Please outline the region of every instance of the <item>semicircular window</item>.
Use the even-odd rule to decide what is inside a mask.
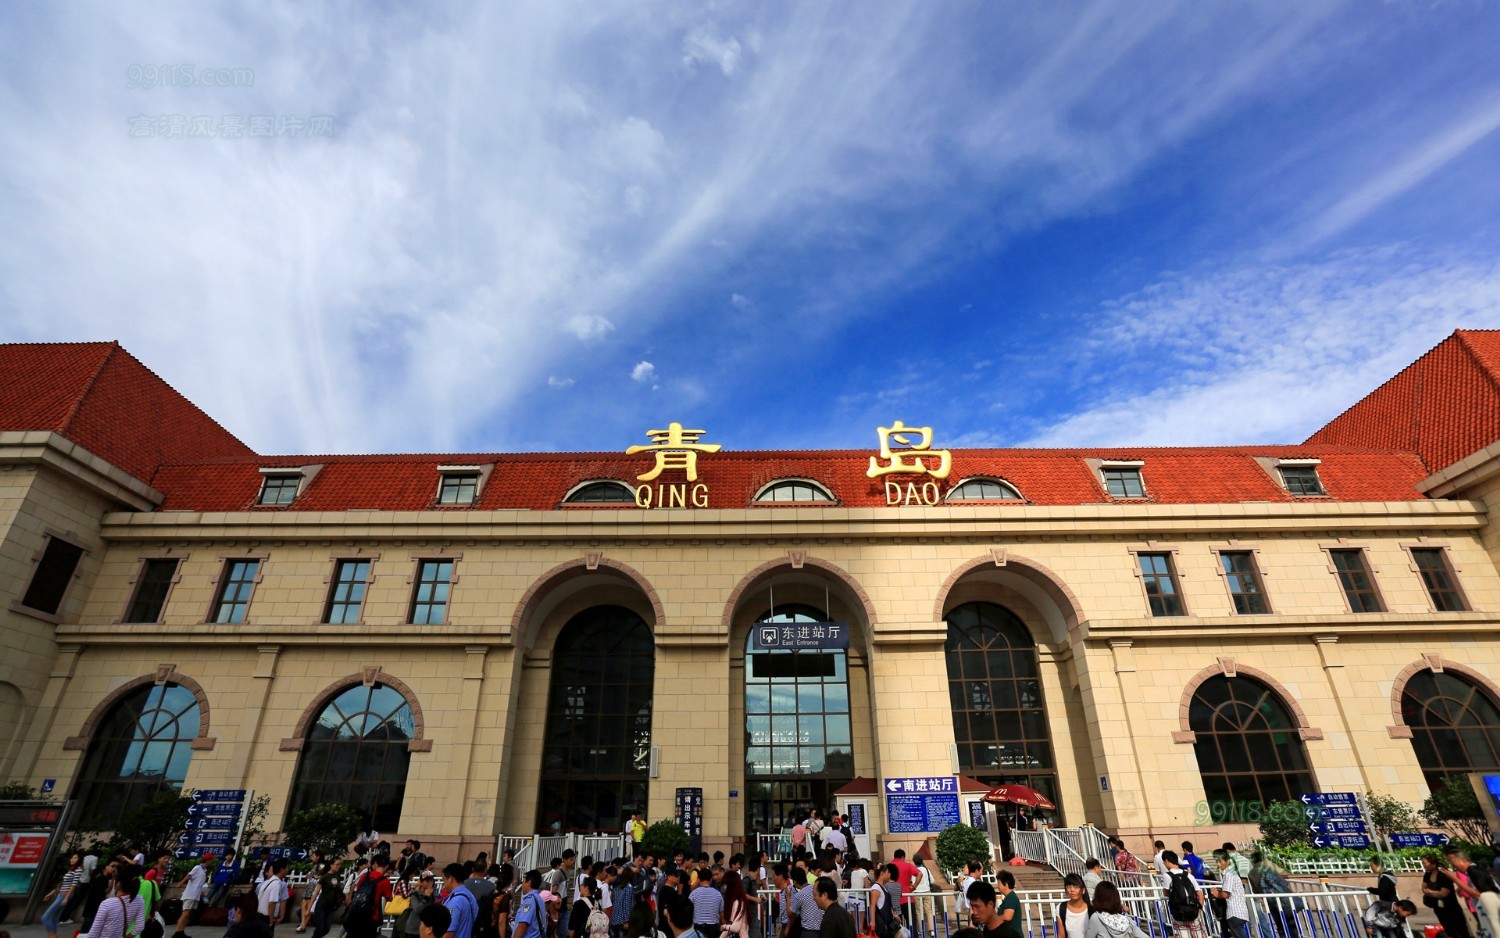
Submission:
[[[95,829],[112,830],[124,815],[144,804],[160,792],[181,790],[192,758],[191,741],[199,735],[201,715],[194,692],[177,684],[168,683],[138,689],[126,695],[109,710],[92,736],[73,795],[82,802],[81,818]]]
[[[1430,788],[1436,790],[1447,777],[1475,772],[1500,772],[1500,709],[1485,691],[1464,677],[1449,670],[1438,672],[1425,670],[1412,675],[1403,689],[1401,707],[1403,721],[1412,731],[1412,742],[1418,761]]]
[[[1268,687],[1248,677],[1216,675],[1205,680],[1194,693],[1189,710],[1189,727],[1195,734],[1194,750],[1208,802],[1257,802],[1264,804],[1297,799],[1301,793],[1315,790],[1299,728],[1284,702]]]
[[[409,741],[415,738],[414,716],[409,703],[401,693],[388,685],[377,683],[369,686],[357,685],[339,692],[322,709],[304,741],[293,788],[288,817],[303,809],[330,802],[348,804],[376,829],[395,830],[399,828],[410,758]]]
[[[1019,492],[1009,484],[999,480],[986,478],[975,478],[963,481],[947,494],[945,501],[998,501],[1021,500]]]
[[[835,501],[830,493],[820,485],[807,480],[794,479],[780,481],[769,485],[756,496],[755,501],[759,503],[792,502],[808,503],[813,502],[831,503]]]
[[[600,480],[585,484],[570,493],[565,499],[565,503],[634,503],[636,493],[622,482],[611,480]]]

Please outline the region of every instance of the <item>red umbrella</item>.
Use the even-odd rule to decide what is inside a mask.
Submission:
[[[1023,785],[1002,785],[991,790],[982,798],[986,802],[1001,804],[1012,804],[1048,810],[1055,810],[1055,805],[1046,797],[1034,789]]]

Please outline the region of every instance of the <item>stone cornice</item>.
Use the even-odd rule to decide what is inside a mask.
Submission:
[[[150,512],[165,499],[163,494],[57,433],[48,431],[0,431],[0,464],[15,465],[44,465],[58,471],[117,503],[128,506],[138,512]],[[133,512],[113,512],[111,517],[130,517]]]
[[[1435,473],[1417,484],[1417,489],[1432,498],[1447,498],[1470,489],[1500,473],[1500,442],[1497,442]]]

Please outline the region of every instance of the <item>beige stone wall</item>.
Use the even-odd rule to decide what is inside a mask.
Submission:
[[[953,769],[942,614],[960,601],[991,600],[1014,610],[1036,637],[1066,822],[1209,841],[1234,829],[1194,824],[1203,793],[1191,744],[1181,742],[1183,690],[1204,670],[1227,667],[1268,675],[1307,717],[1306,748],[1320,788],[1383,790],[1415,802],[1426,794],[1408,739],[1392,737],[1391,693],[1401,670],[1431,654],[1500,677],[1500,578],[1483,541],[1485,518],[1474,504],[1153,507],[1148,509],[931,509],[617,513],[124,515],[49,481],[27,479],[24,495],[0,486],[0,586],[20,575],[17,550],[52,504],[75,507],[46,517],[75,525],[104,516],[103,533],[62,625],[22,623],[61,656],[0,661],[0,678],[54,702],[28,742],[13,751],[18,778],[56,777],[67,791],[82,752],[63,747],[111,690],[169,664],[202,686],[210,702],[212,747],[195,752],[188,786],[251,788],[273,794],[272,827],[281,822],[299,754],[287,744],[305,710],[375,666],[404,684],[420,703],[429,751],[414,752],[400,832],[455,846],[534,827],[552,648],[564,623],[591,604],[616,603],[635,609],[651,625],[657,646],[653,734],[659,757],[648,813],[668,818],[677,785],[706,789],[705,838],[721,843],[741,834],[744,787],[742,682],[745,628],[769,603],[809,602],[857,626],[850,671],[857,771],[871,777],[946,774]],[[405,625],[416,560],[437,555],[456,557],[457,576],[447,627]],[[1413,542],[1449,548],[1475,613],[1434,614],[1405,550]],[[1190,615],[1177,621],[1150,618],[1131,549],[1175,550]],[[166,552],[184,559],[162,625],[119,623],[143,558]],[[1366,546],[1389,612],[1349,615],[1324,547]],[[360,625],[319,625],[337,557],[372,557],[375,570]],[[205,625],[226,557],[265,557],[248,620],[240,625]],[[1235,617],[1214,549],[1256,549],[1274,614]],[[871,828],[884,830],[879,799],[872,799]]]

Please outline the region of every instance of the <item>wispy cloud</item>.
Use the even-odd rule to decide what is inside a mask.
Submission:
[[[632,380],[638,383],[651,383],[655,381],[657,377],[656,369],[653,363],[649,361],[641,361],[632,368],[630,376]]]
[[[555,389],[565,389],[574,386],[575,380],[570,377],[549,376],[547,380],[548,386]]]

